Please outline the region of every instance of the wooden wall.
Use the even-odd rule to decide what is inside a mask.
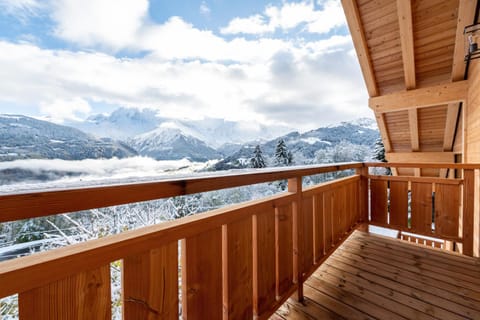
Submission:
[[[465,138],[466,142],[465,151],[465,159],[467,163],[475,163],[480,162],[480,59],[472,60],[469,69],[469,88],[467,106],[466,110],[467,110],[465,119],[466,123]]]

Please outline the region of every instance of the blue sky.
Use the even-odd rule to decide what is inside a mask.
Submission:
[[[195,119],[210,117],[287,124],[300,130],[307,130],[329,123],[371,115],[367,105],[367,94],[339,0],[261,1],[206,0],[202,1],[138,0],[0,0],[0,96],[0,113],[19,113],[59,122],[82,120],[93,114],[110,112],[119,107],[156,109],[162,116]]]

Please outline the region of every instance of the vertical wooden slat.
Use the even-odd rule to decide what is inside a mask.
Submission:
[[[277,299],[279,299],[285,295],[291,287],[293,282],[293,235],[292,230],[293,226],[292,219],[292,205],[281,206],[276,208],[275,217],[275,221],[276,265],[276,291]]]
[[[329,251],[333,245],[333,226],[332,228],[333,220],[333,192],[330,190],[323,192],[324,198],[323,196],[324,216],[324,230],[325,234],[324,239],[324,244],[325,252]]]
[[[431,233],[432,229],[432,184],[428,183],[412,182],[411,205],[411,220],[412,230],[417,232],[426,233]]]
[[[460,185],[437,184],[435,186],[435,233],[439,236],[446,236],[459,237],[459,222],[460,200]]]
[[[292,204],[292,224],[293,258],[293,283],[299,284],[297,288],[297,301],[303,301],[303,276],[302,278],[303,264],[304,233],[303,231],[304,219],[302,207],[303,203],[302,198],[302,177],[296,177],[288,180],[288,191],[296,194],[296,200]]]
[[[276,257],[275,250],[275,210],[272,206],[271,210],[254,215],[253,222],[253,274],[253,279],[254,293],[253,298],[255,315],[260,316],[269,310],[276,301],[276,272],[275,261]]]
[[[324,249],[325,249],[324,245],[325,241],[324,220],[324,214],[323,193],[314,195],[313,200],[313,234],[314,241],[313,246],[314,258],[315,264],[323,257],[325,252]]]
[[[359,219],[357,220],[364,222],[368,222],[368,167],[362,167],[364,168],[357,169],[356,173],[360,175],[359,190],[359,197],[358,201],[359,211]]]
[[[371,221],[384,224],[387,224],[387,181],[371,179],[370,183],[371,193]]]
[[[389,224],[395,226],[408,227],[408,181],[390,181],[390,220]]]
[[[252,219],[248,218],[243,220],[223,226],[223,240],[222,244],[223,248],[222,258],[223,262],[223,296],[224,314],[223,319],[247,319],[252,318],[253,314],[252,281]]]
[[[123,315],[124,319],[178,319],[178,242],[171,242],[173,243],[137,255],[128,257],[123,260],[123,270],[122,274],[123,278]]]
[[[184,319],[222,319],[223,312],[222,289],[222,229],[219,227],[208,231],[182,240],[182,301],[183,315]]]
[[[49,319],[111,319],[110,265],[106,265],[97,269],[83,272],[59,281],[19,294],[19,318],[23,320],[26,319],[38,320]]]
[[[313,197],[304,197],[302,206],[303,216],[303,226],[302,230],[303,240],[303,254],[302,252],[303,260],[303,264],[302,273],[306,273],[310,271],[314,263],[314,241],[313,236],[315,228],[313,214],[314,216],[314,202]]]
[[[462,222],[463,254],[471,256],[475,255],[474,254],[473,246],[474,240],[474,201],[475,197],[474,186],[475,179],[474,170],[464,170],[463,197],[463,215]]]

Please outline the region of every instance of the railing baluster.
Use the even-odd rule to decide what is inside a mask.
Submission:
[[[184,319],[223,319],[222,280],[222,228],[218,227],[185,239],[182,242],[182,314]]]
[[[253,246],[254,250],[253,263],[253,279],[254,289],[253,293],[254,307],[254,315],[260,316],[268,312],[274,304],[276,300],[276,268],[275,263],[276,259],[275,250],[275,210],[273,205],[269,210],[255,214],[253,220]]]
[[[471,256],[474,256],[474,219],[475,181],[475,177],[474,170],[469,169],[465,169],[463,173],[464,177],[463,190],[463,215],[462,228],[463,232],[462,236],[463,240],[463,254]]]
[[[294,259],[293,250],[293,239],[292,206],[291,204],[275,208],[275,231],[276,254],[276,290],[277,300],[282,299],[285,294],[289,291],[293,282],[293,263]]]
[[[149,319],[153,318],[170,319],[178,320],[179,299],[178,298],[178,242],[176,241],[170,244],[133,256],[129,256],[123,260],[122,277],[123,275],[123,315],[124,319]]]
[[[19,318],[23,320],[64,319],[111,319],[110,270],[110,265],[106,265],[97,269],[86,271],[32,290],[19,294]]]
[[[223,226],[222,230],[223,238],[222,244],[223,276],[223,310],[224,312],[223,319],[247,319],[252,318],[253,306],[252,289],[252,268],[253,264],[252,257],[253,253],[252,246],[252,218],[248,217],[249,218]]]

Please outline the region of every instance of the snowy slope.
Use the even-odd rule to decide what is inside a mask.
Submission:
[[[158,160],[177,160],[185,158],[195,161],[206,161],[220,157],[217,151],[207,145],[202,141],[192,136],[185,134],[182,130],[168,126],[160,126],[159,128],[143,134],[136,136],[128,141],[129,145],[136,150],[141,155],[151,157]]]
[[[5,161],[19,159],[41,158],[46,159],[60,159],[77,160],[91,158],[109,158],[116,157],[121,158],[136,155],[136,152],[122,143],[114,141],[111,139],[97,139],[77,129],[71,127],[63,126],[40,120],[20,115],[0,115],[0,161]]]

